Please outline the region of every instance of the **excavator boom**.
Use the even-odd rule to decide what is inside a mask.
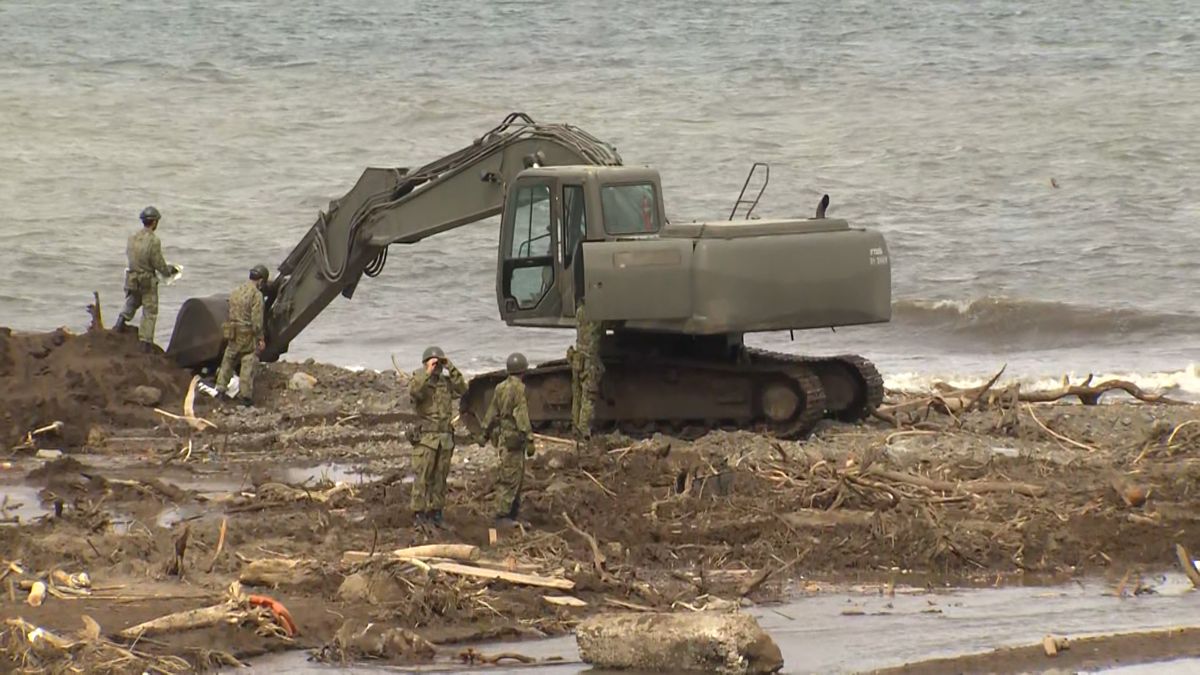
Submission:
[[[621,165],[621,158],[613,147],[570,125],[538,124],[523,113],[513,113],[470,145],[416,170],[368,168],[345,196],[332,202],[281,265],[267,292],[266,348],[259,358],[271,362],[287,351],[289,344],[338,294],[351,298],[363,275],[373,277],[383,271],[389,244],[410,243],[499,214],[507,186],[520,171],[535,166],[574,165]],[[188,299],[181,307],[167,351],[181,366],[194,368],[213,365],[219,360],[223,342],[221,327],[227,317],[227,295]]]

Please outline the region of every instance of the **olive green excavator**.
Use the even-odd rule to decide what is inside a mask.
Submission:
[[[753,332],[834,327],[890,321],[891,277],[887,243],[878,232],[849,226],[845,220],[825,218],[826,196],[813,218],[749,219],[769,178],[769,166],[755,164],[727,221],[668,223],[659,176],[652,168],[626,167],[613,147],[570,125],[536,123],[523,113],[514,113],[469,146],[416,170],[368,168],[351,191],[331,204],[281,265],[268,291],[265,361],[274,361],[338,293],[350,299],[362,277],[381,273],[391,245],[409,243],[502,213],[496,273],[496,296],[500,315],[509,325],[573,329],[576,304],[585,297],[590,317],[606,326],[599,353],[605,366],[594,421],[635,432],[696,427],[766,428],[782,438],[804,436],[823,415],[853,421],[868,415],[882,400],[882,380],[872,364],[858,355],[812,358],[745,347],[742,336]],[[211,368],[221,356],[226,296],[187,299],[179,313],[167,352],[186,368]],[[571,367],[560,359],[531,368],[525,376],[532,420],[539,428],[571,420]],[[501,371],[475,376],[460,406],[469,424],[481,418],[493,389],[505,374]],[[747,188],[757,171],[765,172],[756,196],[747,198]]]

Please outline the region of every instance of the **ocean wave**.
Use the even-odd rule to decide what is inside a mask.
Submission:
[[[1200,332],[1200,315],[1146,311],[1137,309],[1092,307],[1067,303],[988,296],[969,300],[900,300],[893,303],[893,324],[905,327],[928,328],[948,336],[960,336],[1012,343],[1028,342],[1032,346],[1047,346],[1065,338],[1084,337],[1099,341],[1128,338],[1132,336],[1155,337],[1190,336]]]
[[[1087,373],[1068,372],[1055,375],[1048,373],[1002,377],[993,387],[999,389],[1018,382],[1022,389],[1031,391],[1060,389],[1063,385],[1064,376],[1072,384],[1081,384],[1091,375],[1093,385],[1109,380],[1121,380],[1131,382],[1147,392],[1190,401],[1200,401],[1200,364],[1192,363],[1179,370],[1140,373],[1135,372]],[[899,392],[917,394],[931,391],[935,383],[944,383],[954,387],[966,388],[982,386],[991,378],[992,374],[945,374],[941,375],[913,372],[884,373],[885,387]]]

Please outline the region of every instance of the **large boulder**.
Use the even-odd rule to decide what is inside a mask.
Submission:
[[[686,614],[654,613],[613,613],[591,617],[577,627],[576,638],[583,661],[601,668],[632,669],[672,673],[701,672],[743,675],[774,673],[783,667],[783,658],[778,646],[749,614],[701,612]]]

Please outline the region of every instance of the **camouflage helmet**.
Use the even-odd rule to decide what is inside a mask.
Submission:
[[[528,361],[524,355],[518,352],[514,352],[508,356],[506,364],[506,369],[509,374],[522,374],[528,370]]]
[[[153,206],[147,206],[140,212],[140,220],[144,223],[151,221],[156,221],[160,220],[160,212]]]
[[[252,280],[267,280],[269,277],[269,272],[265,265],[259,264],[251,268],[249,272],[249,278]]]
[[[445,359],[445,352],[439,347],[435,346],[431,346],[426,348],[422,356],[421,362],[425,363],[432,358]]]

